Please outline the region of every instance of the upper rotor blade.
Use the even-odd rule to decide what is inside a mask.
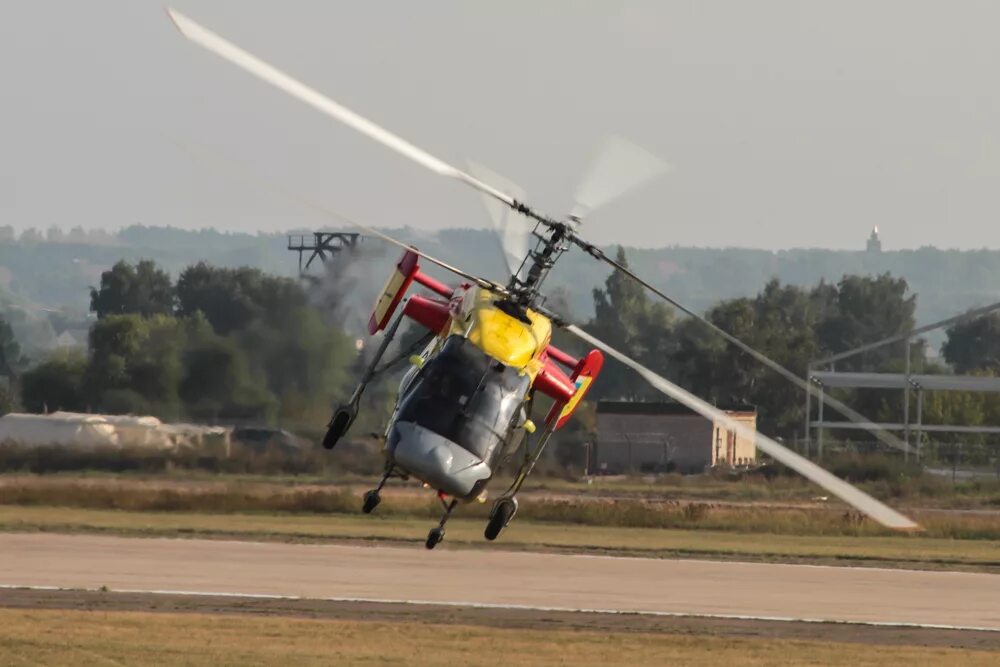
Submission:
[[[190,40],[293,96],[359,132],[377,141],[437,174],[457,179],[514,208],[517,204],[511,197],[419,148],[292,77],[223,38],[169,7],[167,13],[182,34]]]
[[[575,204],[571,216],[581,218],[598,208],[661,175],[669,168],[666,162],[651,153],[620,136],[610,136],[593,161],[588,172],[578,187],[574,198]]]
[[[801,389],[808,392],[813,391],[808,382],[791,371],[723,329],[707,318],[690,309],[657,288],[614,259],[608,256],[599,248],[591,244],[578,242],[592,256],[609,264],[619,271],[686,314],[696,319],[732,344],[748,354],[768,368],[778,373]],[[906,452],[915,452],[914,448],[891,433],[875,426],[872,421],[833,397],[827,392],[818,392],[817,398],[856,424],[862,426],[883,443],[896,449]]]
[[[515,210],[484,194],[483,199],[494,230],[499,239],[506,264],[511,276],[517,275],[527,254],[531,227],[529,222]],[[523,201],[525,194],[522,188],[484,166],[469,160],[468,165],[469,170],[474,176],[497,184],[501,190],[518,201]]]
[[[505,293],[505,289],[491,281],[479,277],[424,252],[409,244],[395,238],[381,231],[358,222],[331,208],[293,193],[277,184],[266,180],[262,176],[250,173],[245,166],[215,152],[173,139],[167,139],[195,160],[211,162],[258,186],[263,186],[271,192],[305,207],[334,218],[371,236],[415,253],[424,259],[473,283],[499,293]]]
[[[773,458],[799,473],[881,524],[887,527],[899,530],[916,530],[920,527],[910,519],[771,439],[731,418],[723,412],[682,388],[674,384],[574,325],[567,325],[566,330],[609,355],[634,370],[656,389],[712,421],[724,424],[727,429],[735,431],[745,438],[753,438],[760,449]]]

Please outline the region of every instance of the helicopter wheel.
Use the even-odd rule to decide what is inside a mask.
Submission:
[[[427,538],[425,545],[427,549],[432,549],[444,539],[445,532],[443,527],[436,527],[429,532]]]
[[[496,539],[511,520],[517,509],[517,503],[515,499],[511,498],[504,498],[499,500],[491,511],[489,521],[485,530],[484,535],[486,539],[492,541]]]
[[[379,492],[376,490],[369,490],[364,495],[362,511],[366,514],[370,514],[379,504],[381,500]]]

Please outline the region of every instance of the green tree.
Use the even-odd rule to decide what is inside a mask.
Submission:
[[[357,356],[352,343],[339,327],[325,323],[317,310],[309,305],[306,291],[294,280],[269,275],[258,270],[246,268],[228,269],[201,263],[184,270],[178,281],[179,311],[183,314],[203,313],[217,335],[230,338],[238,345],[250,374],[270,396],[280,396],[278,415],[282,420],[321,422],[328,418],[331,404],[348,382],[346,368]]]
[[[70,411],[86,411],[92,404],[84,389],[84,380],[87,369],[87,358],[81,351],[60,351],[47,360],[24,373],[21,379],[21,400],[25,409],[30,412],[39,413],[61,410]]]
[[[9,378],[16,376],[18,371],[22,366],[24,361],[22,357],[20,345],[11,327],[5,319],[0,316],[0,375]]]
[[[828,314],[821,322],[817,331],[822,349],[834,352],[846,351],[874,341],[909,332],[915,327],[916,294],[910,294],[906,280],[883,274],[876,277],[852,275],[846,276],[838,283],[835,297],[832,302],[827,304]],[[900,357],[902,347],[887,346],[874,351],[848,359],[838,365],[838,370],[877,370],[894,358]]]
[[[284,318],[295,309],[308,305],[305,292],[294,280],[268,275],[258,269],[243,267],[235,269],[215,267],[202,262],[184,269],[178,279],[177,292],[180,314],[187,316],[201,311],[218,334],[223,335],[248,328],[253,322],[262,320],[280,327]]]
[[[28,362],[22,354],[21,347],[12,328],[5,318],[0,317],[0,415],[13,411],[17,406],[17,397],[19,385],[19,375]]]
[[[802,416],[802,395],[798,388],[696,320],[692,318],[682,322],[678,329],[678,347],[672,362],[673,374],[691,391],[722,407],[749,404],[758,407],[760,429],[772,434],[791,435],[800,427]],[[756,298],[743,298],[726,301],[709,310],[706,316],[712,323],[799,375],[804,375],[809,361],[817,355],[819,347],[814,333],[818,319],[824,312],[822,295],[771,280]]]
[[[108,271],[102,272],[100,289],[91,288],[91,309],[100,319],[112,315],[135,314],[145,317],[157,315],[168,315],[173,313],[175,300],[175,291],[168,274],[156,266],[155,262],[148,260],[141,260],[134,266],[123,260],[118,262]]]
[[[189,413],[196,418],[209,421],[239,419],[267,420],[273,411],[275,400],[259,383],[253,381],[245,355],[238,345],[231,339],[210,334],[195,342],[186,352],[184,361],[185,373],[180,386],[180,394],[187,405]]]
[[[675,345],[674,334],[675,313],[671,307],[659,301],[650,301],[643,287],[616,270],[606,279],[604,289],[593,289],[595,316],[587,327],[596,337],[632,356],[655,370],[665,370]],[[620,364],[610,363],[602,370],[601,382],[594,386],[594,398],[608,398],[635,399],[656,395],[649,387],[631,371]],[[624,250],[619,246],[615,260],[627,268],[628,262]]]
[[[146,412],[169,418],[176,416],[181,412],[179,389],[183,368],[182,356],[187,345],[189,329],[197,324],[163,315],[147,318],[136,315],[116,315],[103,318],[92,326],[90,334],[90,362],[87,369],[86,386],[91,398],[100,409],[117,412]]]
[[[1000,373],[1000,313],[994,312],[972,320],[958,323],[947,329],[947,339],[942,348],[942,353],[947,362],[959,373],[968,373],[978,370],[987,370]]]

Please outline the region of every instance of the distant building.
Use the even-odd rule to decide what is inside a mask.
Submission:
[[[867,252],[871,254],[877,254],[882,252],[882,246],[877,225],[873,227],[873,228],[867,242]]]
[[[738,467],[752,465],[756,460],[756,447],[754,441],[705,418],[682,405],[674,403],[609,402],[603,401],[597,404],[597,438],[589,458],[589,474],[618,474],[628,472],[666,472],[699,473],[711,467],[722,464]],[[723,411],[731,418],[756,432],[757,408],[750,406],[734,406]]]
[[[64,349],[81,348],[86,348],[88,344],[88,338],[89,332],[85,329],[68,329],[59,334],[55,342],[55,347]]]

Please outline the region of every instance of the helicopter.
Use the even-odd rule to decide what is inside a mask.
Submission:
[[[672,303],[676,302],[578,234],[583,215],[663,172],[662,162],[625,141],[612,142],[610,151],[628,159],[589,173],[572,212],[561,218],[547,216],[530,207],[516,187],[491,185],[503,180],[481,167],[463,171],[416,146],[267,63],[174,10],[166,10],[184,37],[327,115],[435,173],[465,183],[483,195],[501,238],[511,275],[505,284],[486,279],[429,255],[378,230],[354,223],[358,228],[404,249],[376,301],[368,323],[368,333],[384,335],[350,399],[334,411],[322,444],[333,449],[355,421],[363,391],[374,378],[404,359],[409,360],[384,437],[385,469],[378,486],[364,494],[363,511],[370,514],[381,502],[380,492],[391,478],[416,478],[435,491],[442,504],[442,519],[427,535],[425,546],[431,550],[444,539],[446,522],[460,502],[486,501],[487,488],[503,465],[519,448],[525,453],[508,488],[494,501],[484,533],[486,540],[496,540],[518,511],[517,495],[554,432],[567,423],[599,375],[607,355],[630,368],[661,393],[756,443],[758,448],[883,525],[898,530],[919,530],[918,524],[770,438],[728,417],[725,413],[546,308],[541,286],[559,257],[575,246]],[[381,363],[403,320],[413,320],[427,331],[401,358]],[[593,347],[579,359],[552,345],[553,329],[560,329]],[[421,258],[461,278],[458,286],[447,285],[420,270]],[[554,401],[538,427],[532,410],[538,393]],[[778,364],[726,333],[726,338],[773,367]],[[409,293],[415,284],[430,294]],[[526,249],[528,238],[535,237],[534,247]]]

